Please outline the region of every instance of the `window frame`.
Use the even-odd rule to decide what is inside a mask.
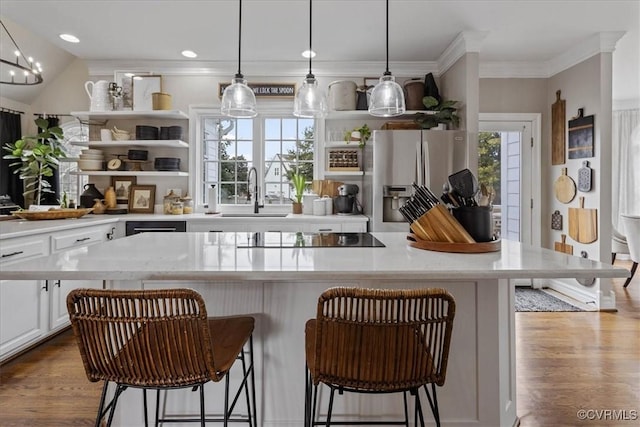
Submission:
[[[190,107],[190,137],[189,162],[190,171],[189,178],[189,193],[194,198],[195,212],[206,212],[207,208],[204,202],[205,196],[205,190],[202,184],[204,179],[203,144],[203,122],[205,118],[227,118],[220,113],[219,107],[202,106],[202,107]],[[253,118],[253,130],[252,165],[256,167],[259,179],[260,197],[260,203],[264,202],[265,183],[264,174],[267,161],[265,157],[265,121],[270,118],[281,119],[299,119],[292,114],[292,109],[280,106],[265,106],[261,105],[259,114]],[[319,159],[318,135],[321,124],[320,120],[315,119],[314,126],[314,142],[313,157],[314,179],[317,179],[320,164]],[[253,211],[253,198],[250,204],[218,204],[219,210],[229,213],[236,212],[240,213]],[[283,212],[290,212],[291,204],[266,204],[262,211]]]

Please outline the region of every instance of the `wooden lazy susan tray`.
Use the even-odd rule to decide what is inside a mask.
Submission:
[[[420,239],[414,234],[410,233],[407,236],[409,246],[421,249],[441,252],[462,253],[484,253],[500,251],[501,247],[501,241],[499,240],[488,242],[466,243],[439,242],[433,241],[428,241]]]

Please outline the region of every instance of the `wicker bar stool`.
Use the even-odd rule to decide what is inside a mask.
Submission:
[[[257,426],[255,410],[255,387],[252,334],[254,327],[254,318],[245,316],[208,318],[204,301],[198,293],[189,289],[176,289],[135,291],[76,289],[68,294],[67,305],[73,330],[88,379],[93,382],[104,381],[102,393],[95,424],[98,427],[105,416],[109,412],[107,426],[111,425],[119,396],[129,387],[143,389],[144,421],[148,425],[146,389],[156,390],[155,426],[162,422],[198,422],[203,426],[208,422],[223,422],[225,427],[231,421],[247,422],[250,427]],[[160,390],[190,388],[194,391],[199,390],[200,418],[159,418]],[[217,382],[225,378],[224,412],[219,418],[205,418],[204,384],[210,381]],[[236,360],[241,360],[243,376],[231,403],[229,397],[229,372]],[[246,398],[247,414],[231,416],[243,390]],[[114,397],[105,405],[108,384],[116,383]]]
[[[305,330],[306,360],[305,426],[326,425],[357,425],[368,424],[409,426],[409,417],[407,392],[415,399],[414,425],[424,425],[424,418],[420,400],[420,387],[424,388],[437,425],[441,426],[435,385],[444,385],[455,310],[455,300],[445,289],[386,290],[338,287],[326,290],[319,298],[316,318],[307,321]],[[402,393],[404,401],[404,420],[378,421],[342,421],[331,423],[334,395],[337,390],[341,395],[344,391],[363,393]],[[321,382],[331,389],[326,420],[317,420],[317,405],[318,387]]]

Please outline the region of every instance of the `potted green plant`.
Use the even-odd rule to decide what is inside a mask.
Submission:
[[[439,124],[452,125],[456,127],[459,125],[460,118],[456,113],[457,109],[456,105],[458,101],[449,100],[449,101],[444,100],[438,101],[434,96],[427,96],[422,99],[426,110],[430,112],[428,113],[417,112],[414,117],[414,122],[420,125],[424,129],[430,129],[438,126]]]
[[[302,199],[305,187],[305,177],[303,174],[295,173],[291,177],[291,182],[294,188],[295,192],[295,200],[292,206],[294,214],[302,214]]]
[[[15,159],[19,161],[11,163],[10,167],[18,167],[14,170],[24,182],[24,193],[25,199],[33,194],[33,204],[40,204],[44,193],[52,193],[51,186],[45,177],[51,177],[59,164],[59,159],[67,156],[61,145],[63,137],[63,131],[59,126],[49,127],[49,121],[43,118],[39,118],[34,121],[39,128],[44,130],[34,136],[24,136],[13,143],[6,143],[3,149],[11,154],[5,154],[4,159]]]
[[[345,142],[348,143],[357,141],[360,148],[364,148],[368,140],[371,136],[371,130],[366,123],[364,125],[345,132],[344,137]]]

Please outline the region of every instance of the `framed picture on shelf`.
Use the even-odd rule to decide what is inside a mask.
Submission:
[[[129,202],[129,213],[153,213],[154,211],[156,185],[130,185]]]
[[[131,187],[136,184],[136,176],[111,176],[111,185],[114,189],[116,194],[116,202],[119,204],[129,204],[129,199]]]
[[[116,70],[114,73],[114,81],[116,85],[122,88],[122,110],[133,110],[133,86],[132,79],[134,75],[151,75],[151,72],[129,71]]]
[[[152,101],[152,93],[162,91],[162,77],[159,75],[134,75],[132,78],[133,104],[133,111],[151,111],[153,106]]]

